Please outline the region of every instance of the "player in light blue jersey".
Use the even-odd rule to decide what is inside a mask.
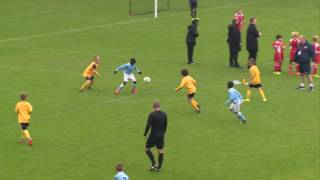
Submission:
[[[114,176],[114,180],[129,180],[128,174],[127,176],[124,172],[124,168],[122,164],[120,163],[116,165],[116,173],[118,173]]]
[[[124,86],[127,84],[128,80],[131,80],[133,82],[132,89],[132,93],[136,93],[137,91],[136,86],[137,82],[134,75],[134,71],[137,71],[139,75],[143,73],[138,69],[136,65],[136,61],[135,58],[131,58],[129,63],[121,65],[122,66],[117,67],[115,71],[114,70],[115,75],[118,71],[123,71],[124,79],[123,81],[115,91],[115,94],[118,95]]]
[[[232,112],[240,119],[240,123],[246,124],[246,119],[242,113],[240,111],[240,106],[243,100],[242,96],[241,95],[234,87],[234,83],[233,81],[229,81],[227,84],[227,85],[228,90],[229,98],[226,103],[226,104],[230,104],[229,109]]]

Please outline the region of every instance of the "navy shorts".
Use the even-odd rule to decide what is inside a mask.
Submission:
[[[23,130],[27,130],[27,129],[29,125],[29,123],[20,123],[22,131]]]
[[[87,77],[84,79],[92,81],[94,80],[94,76],[90,76],[92,77]]]
[[[310,68],[311,70],[310,64],[306,63],[301,63],[299,64],[300,66],[299,71],[301,72],[299,73],[306,74],[310,74]]]
[[[252,88],[261,88],[262,86],[261,82],[260,84],[249,84],[249,87]]]
[[[197,3],[190,3],[190,8],[192,9],[196,9],[197,7]]]
[[[146,148],[150,149],[151,148],[155,146],[156,146],[157,149],[163,149],[164,145],[164,135],[160,134],[150,134],[147,140],[146,144]]]

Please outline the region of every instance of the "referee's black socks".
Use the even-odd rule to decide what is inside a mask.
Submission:
[[[161,169],[162,164],[163,160],[164,153],[159,153],[158,160],[159,165],[158,163],[158,169]]]
[[[153,167],[155,164],[154,156],[152,152],[149,150],[147,150],[146,153],[152,164]]]

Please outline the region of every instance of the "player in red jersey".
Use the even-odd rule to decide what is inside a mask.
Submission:
[[[320,50],[319,37],[320,36],[316,35],[314,37],[313,35],[313,40],[312,47],[314,51],[314,54],[312,66],[312,75],[317,78],[320,78],[320,76],[318,73],[317,75],[318,67],[319,63],[320,65]]]
[[[272,44],[273,49],[274,47],[274,74],[276,75],[280,75],[281,73],[282,62],[284,59],[284,48],[286,47],[284,43],[283,42],[283,37],[281,35],[277,35],[276,38],[276,42],[275,40]]]
[[[236,20],[236,26],[239,31],[243,30],[242,29],[245,16],[244,15],[242,9],[239,8],[234,15],[234,19]]]
[[[289,42],[290,46],[290,60],[288,68],[289,68],[289,75],[293,75],[294,74],[293,72],[293,68],[294,64],[296,68],[296,74],[299,75],[300,75],[299,68],[299,64],[297,63],[295,63],[295,56],[298,46],[300,42],[299,37],[298,39],[299,35],[299,32],[293,32],[291,33],[292,37]]]

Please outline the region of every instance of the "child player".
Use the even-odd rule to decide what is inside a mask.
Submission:
[[[249,68],[250,73],[250,77],[249,88],[247,90],[247,96],[245,100],[243,101],[250,102],[251,92],[252,94],[252,88],[258,89],[259,92],[262,98],[262,101],[265,102],[268,100],[266,98],[264,92],[262,88],[260,73],[259,69],[258,68],[255,64],[255,60],[253,59],[249,59],[249,64],[250,70]]]
[[[281,73],[282,61],[283,63],[284,57],[284,50],[285,46],[283,42],[283,37],[281,35],[277,35],[276,37],[276,41],[274,42],[273,42],[272,46],[274,49],[274,72],[272,72],[276,75],[280,75]]]
[[[244,18],[245,18],[243,13],[242,9],[239,8],[234,15],[234,19],[236,20],[236,23],[235,23],[238,30],[241,31],[243,26]]]
[[[314,54],[312,66],[312,75],[317,78],[320,78],[320,75],[318,74],[317,74],[319,63],[320,65],[320,49],[319,40],[319,36],[315,35],[314,37],[313,35],[313,41],[312,45],[314,52]]]
[[[136,64],[136,60],[135,58],[131,58],[129,63],[121,65],[122,66],[117,67],[115,71],[114,70],[115,75],[119,70],[122,71],[123,71],[124,79],[123,81],[115,91],[115,94],[118,95],[124,86],[127,84],[128,80],[131,80],[133,82],[132,89],[132,93],[136,93],[137,91],[136,86],[137,82],[133,73],[135,71],[137,71],[139,75],[143,73],[137,68]]]
[[[194,109],[197,113],[200,113],[200,106],[196,100],[195,101],[194,97],[196,93],[196,88],[197,84],[195,80],[190,76],[189,77],[189,73],[187,69],[182,69],[181,72],[181,74],[183,77],[181,81],[181,84],[174,90],[177,92],[183,88],[184,86],[187,90],[187,96],[188,100],[191,104]]]
[[[97,70],[98,70],[98,67],[101,61],[101,57],[96,55],[93,60],[87,67],[83,73],[83,77],[85,77],[85,83],[81,86],[80,91],[81,92],[82,92],[87,89],[92,89],[92,86],[94,82],[94,76],[97,75],[99,76],[100,75]]]
[[[296,75],[300,75],[299,65],[300,64],[295,62],[295,55],[298,48],[299,42],[300,44],[299,36],[299,32],[293,32],[291,33],[292,37],[289,42],[290,48],[290,60],[289,65],[288,69],[289,67],[289,71],[288,73],[289,75],[293,75],[294,74],[293,71],[293,67],[295,64],[296,71]]]
[[[31,113],[33,109],[30,103],[26,101],[27,99],[27,94],[23,92],[21,93],[20,94],[20,101],[16,104],[15,109],[15,111],[18,115],[18,123],[20,124],[22,131],[22,135],[20,140],[19,141],[20,145],[21,144],[23,143],[25,139],[28,140],[28,144],[31,146],[33,144],[32,139],[28,130],[29,129],[27,129],[30,123],[30,119]]]
[[[240,111],[240,106],[241,104],[243,99],[241,95],[234,87],[234,83],[233,81],[229,81],[227,84],[228,91],[229,97],[229,98],[226,103],[227,105],[230,104],[229,109],[232,112],[240,119],[240,123],[244,123],[245,125],[246,119],[242,113]]]

